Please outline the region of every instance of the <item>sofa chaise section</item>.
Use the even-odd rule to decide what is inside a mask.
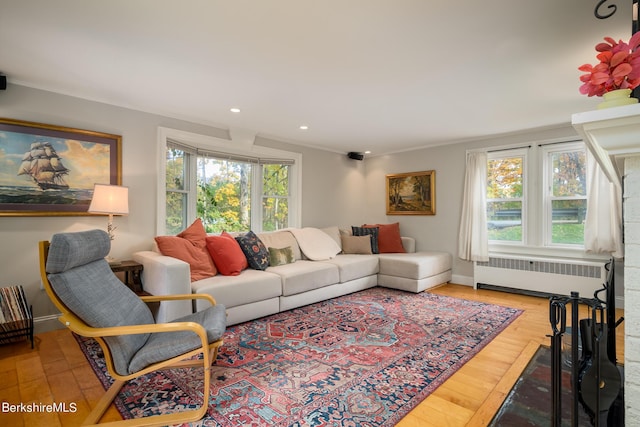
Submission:
[[[403,290],[417,293],[433,287],[450,281],[452,276],[452,258],[450,254],[445,252],[414,252],[416,253],[392,254],[380,254],[379,259],[379,267],[378,284],[381,286]]]

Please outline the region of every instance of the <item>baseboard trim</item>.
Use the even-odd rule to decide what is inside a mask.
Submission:
[[[474,285],[473,277],[471,276],[466,276],[453,274],[450,283],[458,284],[473,287]]]
[[[62,314],[54,314],[52,315],[41,316],[33,318],[34,326],[34,334],[46,332],[53,330],[62,329],[64,326],[57,320]]]

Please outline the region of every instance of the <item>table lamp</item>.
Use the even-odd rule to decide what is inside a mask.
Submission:
[[[117,227],[113,226],[113,215],[126,215],[129,213],[128,206],[128,187],[116,185],[95,184],[92,199],[87,213],[102,214],[109,215],[107,227],[107,231],[111,240],[114,240],[114,231]],[[118,262],[108,256],[109,264],[114,264]]]

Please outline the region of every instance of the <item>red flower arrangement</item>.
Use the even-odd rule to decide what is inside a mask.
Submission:
[[[628,44],[621,40],[617,42],[608,36],[603,39],[608,43],[598,43],[595,48],[599,53],[596,57],[600,62],[593,66],[589,64],[582,65],[578,69],[587,73],[582,75],[580,79],[583,83],[580,87],[580,93],[590,96],[601,96],[605,93],[619,89],[633,89],[640,85],[640,49],[637,49],[640,44],[640,32],[636,32],[630,39]]]

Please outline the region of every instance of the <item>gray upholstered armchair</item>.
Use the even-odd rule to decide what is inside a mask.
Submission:
[[[40,242],[40,266],[43,284],[49,296],[62,314],[60,321],[76,334],[95,338],[103,349],[108,370],[115,381],[85,421],[84,425],[98,423],[100,419],[126,381],[158,369],[182,367],[202,367],[204,376],[203,405],[197,409],[176,413],[123,421],[122,424],[139,425],[165,425],[200,420],[206,412],[209,400],[210,378],[210,366],[216,358],[226,327],[225,307],[216,303],[209,295],[177,295],[158,297],[138,297],[115,276],[104,257],[110,252],[110,239],[104,231],[93,230],[84,232],[55,234],[49,242]],[[169,299],[189,299],[206,298],[213,306],[207,309],[168,323],[156,324],[152,314],[145,301],[159,301]],[[202,358],[192,358],[200,353]]]

